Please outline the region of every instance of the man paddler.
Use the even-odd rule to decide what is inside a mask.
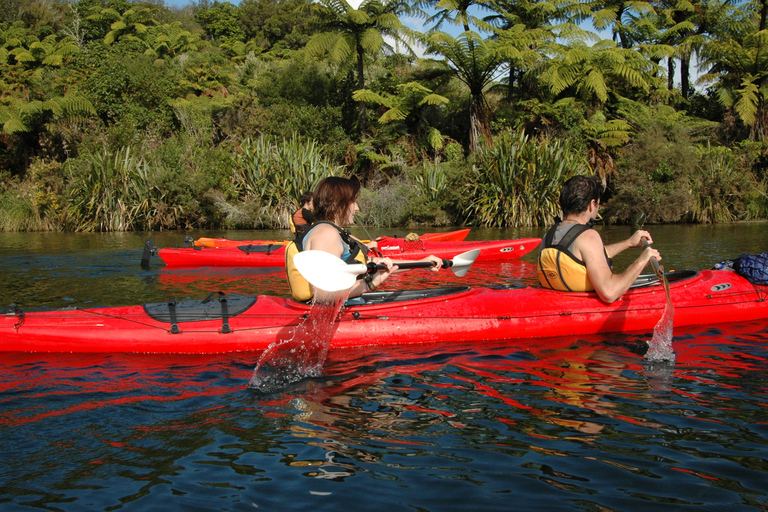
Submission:
[[[630,247],[643,247],[643,237],[650,245],[653,241],[649,231],[637,230],[629,239],[605,246],[599,233],[590,227],[598,215],[602,186],[594,177],[576,176],[569,179],[563,186],[559,201],[564,219],[549,230],[540,244],[537,274],[542,287],[563,291],[595,291],[604,302],[611,303],[626,292],[653,258],[661,260],[659,252],[651,247],[646,247],[635,261],[621,273],[615,274],[612,268],[612,258]]]
[[[315,220],[315,215],[313,211],[313,194],[310,192],[305,192],[300,199],[301,206],[299,208],[290,219],[290,231],[299,237],[303,236],[309,229],[311,225]]]

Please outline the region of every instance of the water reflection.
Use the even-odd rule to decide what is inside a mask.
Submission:
[[[675,502],[712,503],[760,502],[768,465],[765,461],[765,386],[762,378],[768,365],[765,324],[680,332],[674,341],[678,364],[660,372],[645,366],[638,351],[645,339],[633,336],[589,337],[452,346],[376,347],[330,351],[323,377],[307,380],[282,393],[264,396],[246,390],[257,355],[178,356],[6,354],[0,363],[0,435],[4,435],[2,480],[5,495],[36,499],[41,507],[95,500],[106,507],[120,503],[148,504],[162,490],[235,507],[244,500],[260,507],[279,506],[278,495],[291,494],[295,507],[311,506],[313,497],[325,496],[338,506],[368,487],[377,488],[377,500],[360,510],[377,510],[397,491],[400,503],[420,508],[435,500],[446,506],[463,496],[484,509],[495,509],[493,489],[506,490],[535,505],[577,499],[590,506],[622,509],[621,502],[647,505],[676,495]]]

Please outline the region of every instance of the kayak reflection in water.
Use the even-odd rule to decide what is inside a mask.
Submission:
[[[286,269],[292,297],[299,301],[307,301],[315,297],[315,292],[307,281],[298,271],[293,263],[293,256],[303,250],[319,250],[327,252],[349,263],[368,263],[368,248],[342,227],[354,224],[356,214],[359,210],[357,199],[360,189],[360,183],[356,180],[338,177],[328,177],[321,181],[313,195],[316,221],[303,237],[299,237],[286,249]],[[374,291],[392,274],[403,270],[398,268],[397,263],[389,258],[374,258],[369,260],[384,267],[374,274],[357,281],[349,291],[349,297],[356,297],[367,291]],[[442,265],[442,260],[433,255],[418,260],[432,262],[431,270],[438,271]]]
[[[595,291],[604,302],[611,303],[626,292],[653,258],[661,260],[659,252],[648,245],[636,260],[621,273],[615,274],[612,268],[612,258],[628,248],[644,246],[644,238],[650,245],[653,241],[649,231],[637,230],[629,239],[605,246],[599,233],[590,227],[598,215],[602,185],[593,177],[574,176],[565,183],[561,191],[560,202],[563,218],[547,232],[540,246],[538,262],[538,277],[542,287],[563,291]]]

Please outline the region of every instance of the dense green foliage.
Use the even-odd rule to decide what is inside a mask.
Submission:
[[[169,8],[159,0],[0,0],[0,230],[123,230],[210,227],[284,227],[301,194],[329,174],[362,178],[361,219],[372,225],[547,225],[558,213],[557,198],[562,182],[574,173],[598,175],[606,185],[604,221],[629,223],[643,211],[651,222],[725,222],[768,218],[768,28],[763,2],[718,0],[683,2],[599,3],[491,0],[487,1],[365,0],[356,8],[344,0],[243,0],[240,4],[203,0],[183,8]],[[411,28],[417,19],[427,20],[419,31]],[[584,29],[595,26],[606,38]]]

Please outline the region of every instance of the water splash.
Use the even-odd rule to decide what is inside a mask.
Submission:
[[[652,339],[648,343],[648,350],[645,355],[645,361],[653,363],[665,362],[668,363],[674,363],[675,359],[675,354],[672,345],[674,310],[667,294],[667,303],[661,318],[655,327]]]
[[[330,341],[338,325],[336,321],[340,310],[346,300],[348,291],[330,294],[316,294],[316,299],[306,319],[293,332],[290,338],[273,342],[261,355],[248,386],[263,393],[274,393],[307,378],[317,377],[322,374],[322,368],[326,358]]]

